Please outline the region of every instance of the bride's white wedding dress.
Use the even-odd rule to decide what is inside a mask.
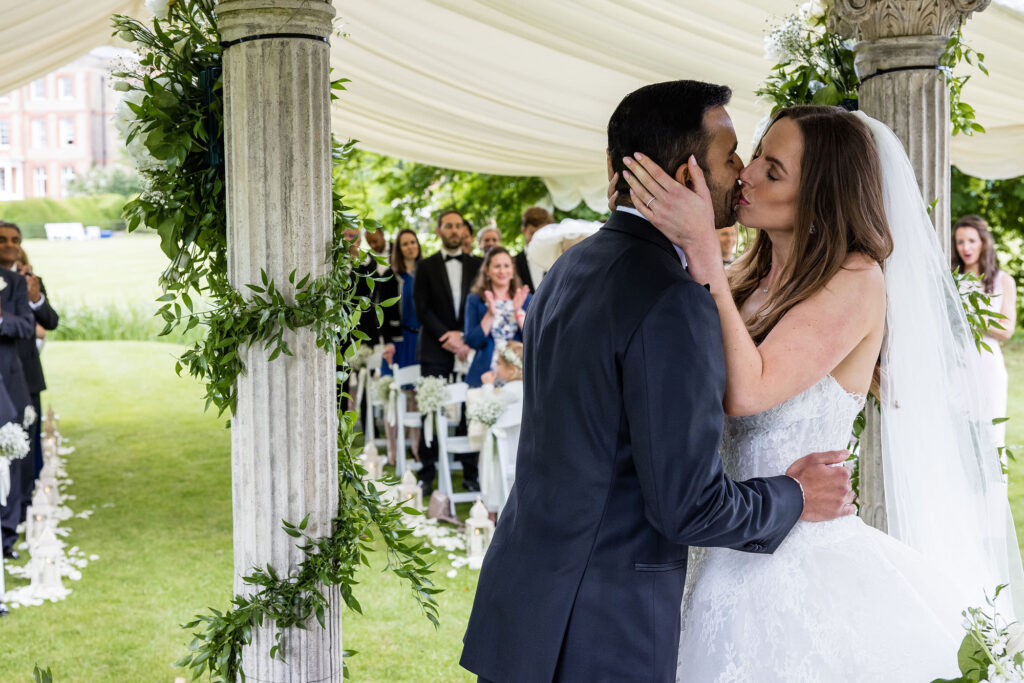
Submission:
[[[938,677],[958,677],[956,653],[963,634],[961,611],[972,602],[941,570],[919,553],[852,516],[825,523],[799,522],[773,555],[753,554],[721,548],[692,548],[683,608],[677,680],[698,683],[902,682],[927,683]],[[864,405],[864,396],[847,392],[830,374],[806,391],[760,414],[727,419],[720,451],[727,473],[736,480],[784,474],[791,463],[808,453],[847,448],[854,418]]]

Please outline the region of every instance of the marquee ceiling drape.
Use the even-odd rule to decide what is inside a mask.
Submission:
[[[489,173],[542,176],[559,206],[574,206],[581,198],[597,208],[605,205],[605,124],[621,96],[645,83],[678,78],[692,78],[728,84],[735,91],[730,109],[743,153],[748,153],[754,130],[768,108],[752,94],[772,65],[764,56],[763,38],[769,27],[797,5],[787,0],[721,0],[714,2],[661,0],[334,0],[343,34],[332,39],[334,73],[353,80],[334,107],[333,128],[339,136],[360,139],[362,148],[429,164]],[[984,55],[992,76],[974,75],[963,98],[974,106],[987,134],[953,138],[952,161],[965,172],[990,179],[1024,174],[1024,71],[1019,64],[1024,37],[1024,10],[1021,0],[997,0],[985,11],[974,16],[965,29],[969,42]],[[143,0],[0,0],[0,93],[20,86],[111,40],[108,16],[115,12],[146,16]]]

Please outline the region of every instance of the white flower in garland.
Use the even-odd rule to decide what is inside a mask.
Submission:
[[[13,422],[9,422],[0,428],[0,457],[6,457],[12,459],[20,459],[26,456],[30,449],[29,436],[22,426]]]
[[[37,415],[33,405],[27,405],[24,412],[23,425],[24,428],[27,429],[33,425],[37,419]]]
[[[155,18],[162,20],[166,20],[168,18],[170,6],[173,4],[173,0],[146,0],[145,3],[146,8],[152,12]]]

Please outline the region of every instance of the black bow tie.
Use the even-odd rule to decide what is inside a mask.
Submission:
[[[445,255],[445,262],[451,261],[454,260],[462,262],[461,261],[462,257],[461,253],[460,255]]]

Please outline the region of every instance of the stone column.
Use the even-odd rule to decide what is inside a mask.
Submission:
[[[861,110],[888,125],[902,141],[915,171],[924,201],[929,204],[936,200],[931,216],[944,252],[948,257],[951,249],[950,226],[950,127],[949,92],[945,74],[937,67],[948,40],[959,24],[973,12],[985,9],[991,0],[835,0],[833,28],[856,39],[856,68],[861,81],[859,96]],[[879,448],[880,418],[870,405],[860,451],[860,501],[862,517],[876,528],[887,531],[883,474]]]
[[[261,268],[285,292],[290,293],[289,273],[321,275],[326,272],[332,227],[329,89],[329,46],[334,10],[328,0],[222,0],[217,6],[224,51],[224,99],[229,275],[233,286],[246,293],[246,284],[259,282]],[[308,533],[315,537],[329,534],[338,503],[337,424],[334,357],[318,348],[309,328],[285,333],[294,356],[280,356],[271,363],[262,345],[240,350],[248,372],[238,380],[238,406],[231,422],[235,592],[248,591],[240,578],[268,562],[281,575],[287,575],[303,558],[293,539],[281,530],[283,519],[297,524],[309,514]],[[253,629],[253,643],[242,652],[242,666],[248,681],[342,681],[341,599],[337,590],[332,590],[324,629],[312,618],[307,629],[288,629],[282,637],[284,660],[270,658],[276,627],[271,623]]]

